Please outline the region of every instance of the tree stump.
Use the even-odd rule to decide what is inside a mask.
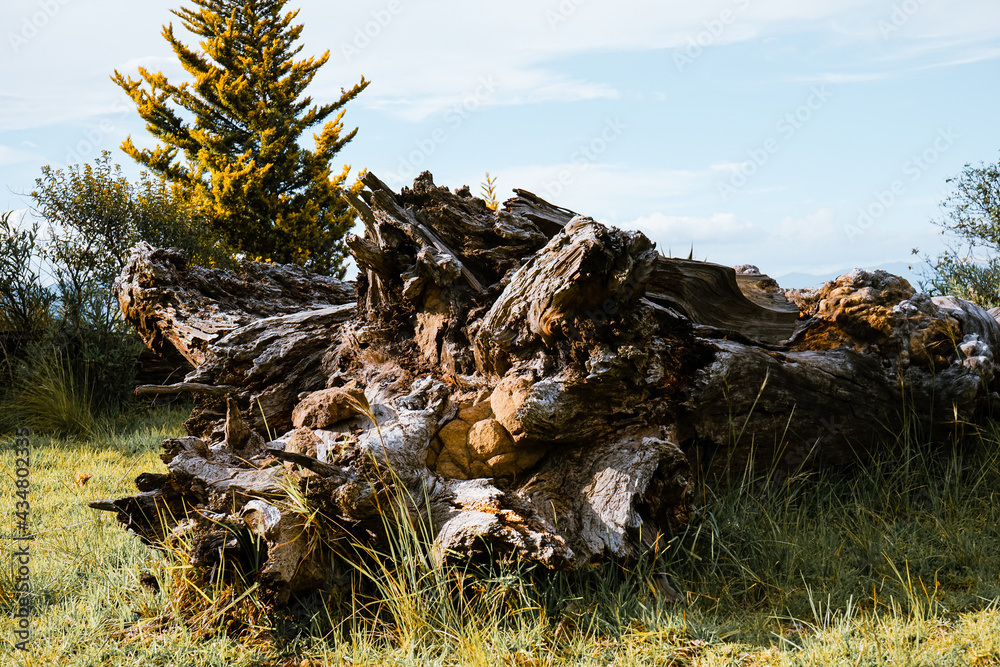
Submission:
[[[391,521],[423,521],[441,558],[518,556],[551,568],[575,568],[604,558],[633,558],[684,527],[697,513],[695,480],[745,466],[782,472],[848,463],[893,443],[892,431],[908,419],[943,432],[997,399],[993,364],[1000,328],[992,316],[968,301],[918,294],[904,279],[881,272],[854,271],[815,290],[786,291],[751,266],[735,268],[662,256],[644,235],[607,226],[520,191],[495,213],[465,188],[450,192],[423,174],[398,194],[368,173],[362,198],[345,192],[364,224],[365,234],[347,239],[360,271],[355,285],[309,274],[295,267],[248,263],[236,274],[189,266],[179,252],[138,245],[115,288],[124,313],[153,350],[174,347],[196,368],[181,384],[140,391],[195,391],[196,401],[186,437],[164,441],[167,475],[140,475],[136,496],[91,504],[110,511],[151,544],[186,536],[196,565],[207,567],[247,542],[231,536],[249,530],[266,545],[258,578],[278,601],[327,579],[327,551],[348,540],[375,544],[387,539]],[[320,519],[309,521],[294,498],[305,499]]]

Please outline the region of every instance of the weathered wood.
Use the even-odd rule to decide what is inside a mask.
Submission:
[[[756,280],[745,277],[739,281],[733,268],[705,262],[659,257],[654,274],[646,294],[647,298],[676,309],[694,322],[732,332],[736,332],[758,342],[776,344],[791,338],[798,322],[799,310],[795,305],[758,287],[768,276],[761,276]]]
[[[254,262],[245,262],[237,273],[188,265],[184,252],[174,249],[155,249],[142,242],[133,252],[133,256],[114,286],[114,292],[126,318],[137,330],[153,352],[177,350],[196,368],[205,362],[205,348],[223,335],[257,319],[339,304],[353,303],[355,297],[352,285],[322,276],[316,276],[294,265],[272,265]]]
[[[164,395],[175,394],[184,392],[201,393],[216,395],[225,395],[229,393],[237,391],[237,387],[227,386],[217,386],[188,382],[182,382],[169,385],[138,385],[133,392],[137,395]]]
[[[550,204],[536,195],[525,190],[515,188],[514,191],[517,196],[503,203],[504,210],[514,215],[532,221],[549,239],[559,233],[563,227],[578,214],[570,210]]]
[[[440,188],[425,173],[397,194],[370,173],[362,197],[347,197],[364,221],[365,234],[348,240],[359,267],[356,306],[349,286],[325,279],[312,286],[300,269],[259,265],[234,275],[186,266],[173,252],[138,247],[118,286],[124,313],[150,344],[173,344],[197,365],[180,386],[227,388],[226,394],[199,392],[187,437],[164,442],[168,475],[140,477],[138,496],[91,504],[117,515],[150,543],[184,536],[199,545],[194,562],[209,568],[231,530],[252,530],[267,544],[267,554],[257,579],[280,601],[291,592],[324,584],[324,553],[354,542],[384,543],[394,522],[424,522],[441,557],[515,554],[552,568],[574,568],[601,558],[637,558],[660,535],[672,535],[697,514],[694,478],[701,475],[713,484],[748,465],[781,473],[846,462],[893,443],[889,433],[906,419],[945,430],[996,398],[993,358],[1000,341],[1000,326],[988,313],[964,301],[918,295],[906,281],[882,272],[851,272],[817,290],[784,291],[752,266],[734,268],[662,257],[645,236],[603,225],[521,191],[496,212],[465,189]],[[318,512],[307,523],[296,495]]]
[[[195,392],[195,409],[188,424],[190,433],[211,438],[221,434],[219,419],[226,418],[222,396],[233,395],[255,429],[286,429],[299,392],[325,387],[326,377],[319,368],[319,359],[330,345],[323,336],[354,315],[354,286],[332,278],[313,275],[296,266],[247,262],[235,273],[188,265],[181,251],[151,248],[148,244],[139,244],[114,289],[124,314],[153,351],[171,345],[196,367],[183,381],[166,388],[140,387],[136,393]]]
[[[276,458],[293,463],[301,467],[309,470],[323,477],[333,477],[341,479],[345,479],[346,475],[343,469],[323,462],[315,458],[294,452],[287,452],[282,449],[273,449],[268,452]]]

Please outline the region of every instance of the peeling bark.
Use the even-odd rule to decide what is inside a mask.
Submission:
[[[644,235],[609,227],[520,191],[496,213],[467,191],[436,187],[426,173],[397,195],[370,173],[362,197],[347,195],[365,225],[365,234],[347,240],[360,269],[357,285],[311,276],[294,267],[251,264],[234,274],[188,266],[178,252],[138,245],[116,288],[125,315],[153,349],[173,346],[196,367],[183,382],[164,389],[197,391],[188,437],[164,442],[168,475],[140,475],[137,496],[91,504],[113,512],[151,544],[188,535],[196,562],[205,566],[239,544],[232,531],[249,530],[267,544],[260,580],[277,600],[324,582],[324,552],[348,541],[385,542],[393,519],[426,521],[441,557],[517,555],[551,568],[575,568],[602,558],[636,558],[660,535],[674,535],[696,514],[694,478],[745,465],[782,471],[845,463],[886,444],[905,417],[945,429],[996,399],[993,363],[1000,327],[990,314],[964,301],[917,294],[905,280],[882,272],[854,271],[816,290],[786,291],[751,266],[734,268],[661,256]],[[302,495],[321,520],[308,521],[290,498]]]

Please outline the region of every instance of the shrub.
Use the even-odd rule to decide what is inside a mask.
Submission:
[[[993,165],[965,165],[961,174],[945,181],[954,185],[955,191],[941,204],[946,216],[935,223],[943,228],[943,233],[958,236],[958,248],[951,248],[934,260],[929,260],[930,268],[926,286],[934,293],[956,295],[988,308],[1000,306],[1000,260],[994,254],[1000,252],[1000,163]]]
[[[16,361],[32,341],[39,340],[50,327],[52,320],[50,309],[54,299],[54,294],[42,286],[40,270],[35,253],[39,232],[37,223],[27,229],[18,229],[12,219],[15,212],[7,211],[0,215],[0,387],[10,387],[14,376]]]
[[[119,412],[130,404],[142,343],[122,317],[112,287],[129,256],[131,247],[139,240],[185,250],[193,263],[222,266],[232,263],[229,249],[210,236],[204,212],[184,199],[178,188],[144,174],[138,184],[129,183],[106,151],[94,163],[61,170],[45,166],[32,194],[37,214],[48,222],[48,239],[42,238],[37,221],[29,227],[14,225],[13,212],[4,213],[0,221],[0,371],[8,421],[36,423],[35,429],[82,433],[88,430],[86,414],[104,415]],[[48,420],[41,417],[44,408],[59,414]],[[53,393],[48,399],[38,393],[43,388]]]
[[[0,214],[0,331],[11,332],[20,332],[27,335],[38,334],[47,329],[51,319],[49,310],[55,296],[42,286],[41,271],[38,266],[35,250],[38,246],[38,223],[33,224],[30,229],[18,229],[12,221],[14,211],[8,211]]]

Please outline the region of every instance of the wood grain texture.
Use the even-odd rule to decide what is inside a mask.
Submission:
[[[117,287],[124,314],[150,345],[172,345],[196,366],[183,382],[162,389],[198,391],[187,437],[163,442],[168,475],[141,475],[136,496],[91,503],[113,513],[150,543],[186,539],[197,567],[206,567],[240,546],[231,536],[249,530],[267,545],[258,580],[279,603],[294,591],[329,584],[328,555],[353,541],[384,549],[393,522],[424,522],[440,558],[517,556],[551,568],[576,568],[603,558],[637,559],[657,536],[675,534],[698,516],[695,483],[714,485],[750,466],[780,475],[821,466],[843,465],[891,444],[904,419],[939,437],[997,399],[993,362],[1000,328],[990,314],[967,302],[919,295],[905,280],[882,272],[854,271],[816,290],[784,290],[754,270],[662,257],[647,237],[601,224],[521,191],[496,212],[465,189],[438,188],[426,172],[397,194],[369,173],[361,197],[348,197],[364,222],[364,234],[348,240],[359,268],[356,295],[351,285],[309,276],[295,267],[253,265],[233,274],[188,266],[176,252],[138,246]],[[306,524],[293,497],[304,498],[320,519]]]

